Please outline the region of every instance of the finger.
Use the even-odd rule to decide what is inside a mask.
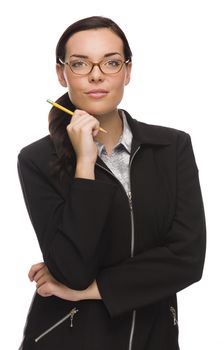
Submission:
[[[86,111],[78,109],[75,110],[73,115],[76,116],[87,114],[88,114]]]
[[[68,132],[75,131],[79,131],[81,129],[84,122],[88,117],[87,115],[83,115],[82,117],[79,116],[72,119],[71,121],[67,126],[67,130]]]
[[[46,277],[44,278],[49,278],[49,273],[47,268],[45,267],[47,266],[44,267],[35,274],[33,278],[34,281],[37,282],[42,278],[43,278],[44,275]]]
[[[93,117],[91,116],[84,116],[83,119],[81,119],[77,122],[71,125],[72,129],[79,132],[87,132],[87,133],[91,132],[91,134],[94,130],[98,130],[100,127],[99,121]]]
[[[68,129],[76,131],[77,130],[81,129],[85,121],[87,120],[88,116],[84,115],[82,117],[78,117],[75,119],[73,119],[67,127]]]
[[[88,113],[84,112],[82,113],[76,113],[72,116],[71,121],[71,122],[79,120],[85,118],[83,117],[90,115]]]
[[[39,270],[37,271],[33,277],[33,280],[37,282],[39,278],[43,277],[42,276],[47,274],[48,270],[46,266],[44,266]]]
[[[56,284],[57,282],[49,272],[48,270],[41,276],[40,276],[36,282],[36,287],[38,288],[45,283],[52,283]]]
[[[44,275],[37,280],[39,281],[36,281],[36,288],[39,288],[40,287],[44,284],[49,282],[49,277],[45,275]]]
[[[97,119],[93,118],[86,118],[86,119],[80,122],[78,126],[80,129],[80,131],[88,132],[92,132],[91,133],[95,130],[98,130],[100,128],[99,121]]]
[[[85,118],[83,117],[88,116],[90,115],[86,112],[82,110],[75,110],[75,111],[72,117],[71,118],[70,124],[71,123],[72,123],[79,120]]]
[[[39,263],[32,265],[29,271],[28,276],[31,282],[32,280],[33,282],[33,279],[36,273],[41,269],[42,269],[45,264],[42,262],[40,263]]]
[[[98,122],[98,120],[93,116],[84,111],[80,110],[78,110],[73,116],[70,122],[70,124],[74,124],[77,125],[81,122],[83,122],[87,120],[94,120]]]

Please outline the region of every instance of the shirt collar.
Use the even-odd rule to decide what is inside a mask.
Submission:
[[[123,131],[121,136],[118,142],[114,147],[115,149],[118,145],[122,144],[128,153],[130,154],[131,152],[132,136],[133,138],[132,133],[129,124],[128,124],[126,116],[123,110],[119,110],[119,113],[122,119],[123,123]],[[96,141],[96,145],[98,149],[98,155],[100,156],[104,148],[104,144],[100,144],[102,143]]]

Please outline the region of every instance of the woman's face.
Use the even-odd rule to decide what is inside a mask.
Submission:
[[[57,63],[57,72],[59,80],[62,86],[67,87],[70,99],[77,108],[85,111],[93,115],[104,115],[113,112],[117,107],[123,97],[124,87],[129,83],[131,70],[131,62],[127,65],[124,64],[121,70],[117,73],[108,75],[101,72],[98,66],[94,66],[93,70],[87,75],[82,76],[74,74],[68,65],[61,66]],[[66,45],[66,51],[65,62],[71,62],[71,60],[82,57],[92,62],[97,63],[106,58],[111,60],[116,59],[124,61],[123,44],[122,40],[112,31],[106,28],[95,29],[83,31],[73,34],[69,39]]]

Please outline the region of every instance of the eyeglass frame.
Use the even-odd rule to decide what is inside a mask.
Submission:
[[[95,66],[99,66],[98,67],[102,73],[107,75],[111,75],[119,73],[124,65],[125,64],[127,65],[130,61],[131,63],[131,58],[129,58],[124,61],[120,60],[122,63],[118,71],[113,73],[107,73],[103,72],[102,67],[101,69],[100,64],[106,59],[104,59],[97,63],[91,62],[93,61],[85,60],[86,61],[92,64],[92,66],[91,70],[87,73],[83,74],[75,73],[72,69],[69,62],[64,62],[59,56],[58,58],[59,64],[66,65],[68,65],[72,73],[79,76],[84,76],[90,74]]]

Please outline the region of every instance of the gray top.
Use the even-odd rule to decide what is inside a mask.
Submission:
[[[129,164],[131,150],[132,138],[132,133],[127,121],[125,114],[122,110],[120,114],[123,122],[123,132],[118,142],[114,147],[111,156],[107,155],[104,145],[96,141],[96,143],[98,150],[98,155],[113,173],[122,184],[128,194],[130,191],[130,187]]]

